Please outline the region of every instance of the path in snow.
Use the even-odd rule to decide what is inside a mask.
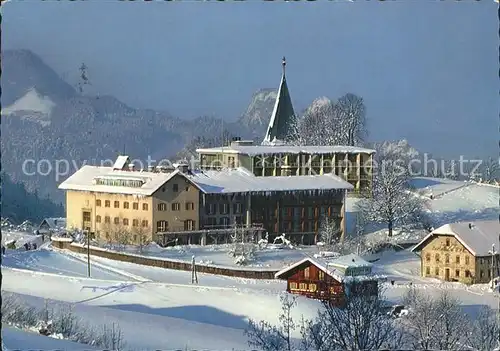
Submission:
[[[8,250],[5,256],[2,257],[2,268],[11,268],[56,274],[68,276],[81,277],[87,277],[87,263],[69,256],[60,254],[51,250],[41,249],[28,251]],[[91,274],[93,278],[112,280],[130,280],[130,276],[126,276],[101,267],[91,266]]]

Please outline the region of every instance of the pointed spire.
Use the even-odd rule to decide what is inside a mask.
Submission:
[[[266,133],[265,137],[262,144],[272,144],[282,142],[288,139],[290,131],[293,125],[294,114],[295,115],[286,81],[285,74],[286,60],[283,56],[282,63],[282,77],[278,91],[276,100]]]

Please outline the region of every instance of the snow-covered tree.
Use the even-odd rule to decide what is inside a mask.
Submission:
[[[333,102],[327,98],[316,99],[311,106],[305,112],[303,117],[296,116],[291,129],[294,135],[288,143],[299,145],[347,145],[352,146],[362,144],[367,133],[366,126],[365,107],[362,98],[350,93],[341,97],[337,102]]]
[[[489,183],[493,181],[494,180],[499,180],[500,178],[500,166],[499,159],[490,157],[487,159],[482,161],[480,168],[480,172],[482,181]]]
[[[500,346],[499,343],[500,327],[498,317],[496,312],[488,306],[483,306],[471,325],[471,330],[469,333],[468,343],[474,350],[485,351],[493,350]]]
[[[292,316],[292,312],[297,303],[296,297],[285,293],[280,296],[280,300],[282,309],[279,318],[279,325],[275,326],[265,321],[258,322],[253,320],[249,320],[249,326],[245,333],[248,338],[248,343],[250,347],[253,347],[263,351],[288,351],[297,350],[297,346],[293,339],[292,334],[298,327]]]
[[[145,246],[149,244],[150,242],[150,228],[137,225],[137,226],[133,227],[132,230],[132,235],[133,243],[137,245],[139,252],[142,253]]]
[[[337,222],[328,217],[324,217],[322,221],[318,235],[318,240],[324,244],[325,248],[330,249],[335,245],[342,239],[340,237],[341,231]]]
[[[376,160],[375,169],[372,186],[372,197],[360,200],[356,205],[358,210],[366,221],[387,224],[388,234],[391,238],[395,225],[415,225],[419,223],[423,217],[423,209],[424,202],[414,191],[410,183],[409,157],[412,153],[402,153],[399,148],[393,148],[391,144],[387,144],[391,147],[381,148]]]
[[[244,228],[240,228],[235,225],[233,234],[230,236],[231,244],[229,252],[230,255],[235,258],[235,263],[241,265],[245,264],[253,257],[255,253],[256,245],[249,238]]]
[[[404,296],[403,301],[410,311],[410,313],[402,319],[403,327],[406,331],[409,342],[414,349],[419,349],[428,350],[432,349],[441,350],[462,350],[469,349],[465,347],[469,330],[469,325],[470,320],[461,309],[460,301],[452,296],[448,291],[442,292],[438,297],[434,298],[428,295],[421,293],[413,288]]]
[[[395,323],[389,316],[382,314],[384,299],[380,296],[370,298],[362,293],[346,297],[344,308],[338,308],[329,303],[324,303],[315,320],[306,322],[302,330],[303,340],[303,349],[308,350],[326,351],[333,350],[380,350],[385,348],[397,350],[402,343],[402,333]],[[362,289],[359,284],[355,289]]]

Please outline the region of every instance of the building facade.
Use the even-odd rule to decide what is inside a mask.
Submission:
[[[276,279],[282,279],[287,280],[287,292],[304,296],[314,299],[325,301],[329,301],[335,305],[340,306],[345,302],[346,297],[350,294],[362,293],[371,296],[376,296],[378,293],[378,279],[372,275],[372,265],[356,255],[351,254],[339,257],[329,262],[322,259],[318,259],[306,258],[276,273]]]
[[[345,191],[353,187],[340,178],[330,174],[311,176],[283,177],[257,177],[242,168],[219,170],[193,170],[183,165],[166,169],[156,167],[147,171],[135,169],[127,156],[120,156],[113,167],[84,166],[59,186],[66,191],[67,230],[79,229],[92,233],[101,240],[112,241],[126,240],[131,243],[153,240],[163,245],[180,244],[213,244],[227,242],[236,227],[262,237],[266,231],[271,239],[285,232],[291,241],[303,244],[314,244],[323,219],[327,217],[337,226],[340,239],[345,233]]]
[[[499,247],[500,224],[497,219],[493,221],[464,222],[448,224],[436,229],[428,235],[417,245],[411,251],[419,252],[421,261],[421,276],[435,278],[445,281],[454,281],[468,284],[481,283],[487,283],[499,276],[499,270],[500,256],[496,251]]]
[[[349,146],[295,146],[290,142],[296,132],[297,121],[289,92],[285,75],[286,58],[283,58],[283,72],[276,100],[266,133],[261,145],[254,145],[252,141],[241,140],[237,138],[226,145],[219,147],[198,149],[200,169],[244,168],[258,177],[297,176],[333,174],[349,182],[353,187],[350,192],[358,194],[368,195],[371,193],[373,174],[373,157],[375,150],[365,148]]]

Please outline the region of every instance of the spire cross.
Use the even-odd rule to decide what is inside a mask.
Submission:
[[[283,75],[285,75],[285,71],[286,61],[285,57],[283,57],[282,62],[283,71]]]

